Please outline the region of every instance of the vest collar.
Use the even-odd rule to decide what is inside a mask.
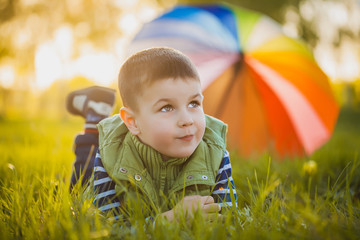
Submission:
[[[147,145],[142,143],[137,137],[131,134],[131,140],[133,141],[134,145],[142,160],[144,164],[147,169],[156,168],[163,166],[171,166],[180,165],[184,163],[188,158],[189,157],[181,158],[173,158],[169,159],[166,161],[163,160],[161,154],[157,151],[151,147]]]

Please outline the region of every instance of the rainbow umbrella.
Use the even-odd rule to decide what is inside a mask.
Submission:
[[[203,88],[205,113],[212,115],[226,122],[229,127],[228,140],[230,147],[235,148],[243,155],[247,156],[265,151],[274,152],[281,156],[289,156],[310,154],[329,139],[333,130],[338,115],[339,109],[334,97],[327,77],[316,63],[311,52],[301,40],[288,37],[283,33],[280,25],[270,18],[259,13],[230,5],[201,5],[197,6],[177,6],[150,22],[145,24],[130,44],[129,49],[131,53],[150,47],[165,46],[177,49],[189,56],[198,68]]]

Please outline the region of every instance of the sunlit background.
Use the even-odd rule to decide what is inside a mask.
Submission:
[[[66,93],[73,89],[95,84],[116,88],[116,79],[119,68],[127,55],[126,47],[143,23],[151,20],[162,12],[176,4],[193,2],[195,1],[136,0],[114,0],[110,1],[96,0],[89,1],[81,0],[56,0],[52,1],[42,0],[0,0],[0,117],[7,117],[25,115],[32,117],[39,116],[46,111],[46,116],[66,117],[63,103]],[[313,50],[316,59],[333,84],[340,103],[357,101],[360,97],[359,83],[360,75],[360,0],[323,0],[235,1],[230,2],[267,14],[281,23],[285,32],[292,37],[303,38]],[[212,3],[216,1],[196,1]]]

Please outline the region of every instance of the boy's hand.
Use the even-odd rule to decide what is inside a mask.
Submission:
[[[203,213],[206,214],[214,213],[218,213],[221,209],[220,205],[216,203],[214,203],[214,198],[210,196],[204,196],[195,195],[191,196],[187,196],[182,200],[175,206],[175,211],[184,211],[185,214],[191,214],[199,210]]]
[[[215,203],[213,197],[209,196],[192,195],[194,196],[187,196],[183,199],[171,210],[163,214],[169,220],[173,220],[177,217],[175,216],[184,213],[187,219],[188,218],[193,218],[194,214],[196,211],[200,211],[207,219],[211,221],[221,216],[219,213],[220,209],[221,211],[221,206],[219,204]]]

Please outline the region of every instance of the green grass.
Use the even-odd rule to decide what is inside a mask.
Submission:
[[[182,220],[175,224],[160,221],[155,228],[145,225],[140,209],[135,209],[131,228],[127,228],[118,223],[110,223],[95,211],[91,204],[83,195],[69,194],[68,187],[74,155],[71,150],[72,142],[75,135],[82,127],[81,120],[67,122],[38,120],[29,121],[23,120],[0,120],[0,239],[109,239],[116,238],[139,239],[296,239],[360,239],[360,112],[343,108],[337,125],[331,140],[311,156],[302,158],[279,161],[274,157],[265,155],[256,160],[240,158],[231,152],[233,173],[238,195],[239,211],[225,214],[224,219],[210,223],[205,221],[201,216],[197,216],[193,222],[188,223]],[[310,175],[304,171],[304,164],[310,160],[316,161],[317,171]]]

